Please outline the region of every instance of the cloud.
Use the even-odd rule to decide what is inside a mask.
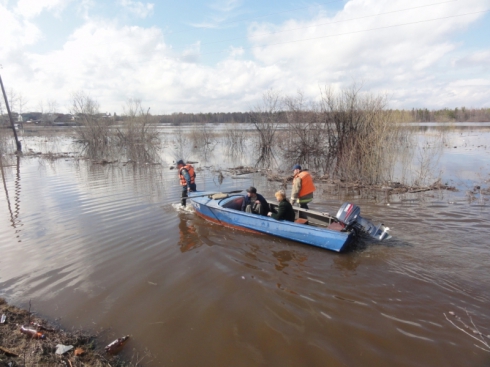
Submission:
[[[16,13],[26,18],[32,18],[40,15],[42,11],[46,10],[53,11],[59,14],[64,7],[71,1],[69,0],[19,0],[15,9]]]
[[[341,11],[329,17],[323,13],[311,19],[302,21],[291,19],[279,25],[264,23],[254,23],[249,28],[249,41],[252,45],[251,51],[257,60],[265,65],[279,65],[289,79],[288,83],[305,84],[336,84],[346,86],[354,80],[363,80],[365,88],[380,92],[387,91],[394,96],[394,100],[403,105],[405,98],[397,95],[401,89],[407,91],[407,95],[418,93],[421,84],[430,79],[434,82],[447,83],[449,76],[446,69],[450,67],[453,52],[457,51],[462,45],[450,41],[453,36],[463,31],[483,15],[477,14],[468,16],[454,17],[469,12],[465,3],[455,2],[429,7],[422,1],[411,2],[409,7],[405,1],[350,0]],[[394,10],[413,8],[418,6],[422,8],[394,12]],[[479,6],[484,9],[490,2],[486,0]],[[451,70],[451,78],[457,77],[458,72]],[[418,103],[424,103],[428,100],[422,96]],[[390,12],[389,14],[376,16],[371,15]],[[433,18],[446,18],[437,21]],[[477,103],[483,102],[480,96]],[[472,11],[482,10],[473,8]]]
[[[144,105],[150,107],[153,113],[177,111],[223,111],[248,109],[250,97],[274,84],[280,73],[280,69],[276,67],[263,68],[250,61],[225,60],[212,67],[199,64],[182,59],[191,55],[176,55],[165,42],[161,29],[124,26],[119,26],[115,23],[91,21],[74,31],[61,49],[44,54],[32,54],[28,56],[29,64],[22,69],[8,70],[10,80],[17,80],[16,88],[20,89],[29,100],[38,102],[46,98],[56,99],[59,105],[68,109],[72,92],[82,90],[89,94],[100,102],[102,111],[120,111],[126,99],[131,96],[141,99]]]
[[[244,47],[232,47],[234,46],[230,47],[229,54],[230,57],[233,58],[241,56],[243,56],[245,52],[243,48]]]
[[[167,41],[161,28],[122,25],[120,20],[88,16],[88,11],[94,11],[92,0],[79,1],[85,12],[85,23],[72,31],[63,45],[54,50],[44,52],[25,47],[34,44],[41,38],[41,32],[29,19],[0,5],[0,17],[2,21],[0,51],[6,79],[16,81],[16,86],[34,106],[47,98],[56,100],[60,106],[70,106],[70,93],[81,89],[99,101],[102,111],[119,112],[127,97],[139,98],[154,113],[182,111],[187,112],[245,111],[257,103],[264,91],[272,89],[287,95],[302,89],[306,98],[315,99],[319,94],[319,87],[326,85],[346,87],[355,82],[363,83],[364,91],[391,95],[391,108],[481,106],[488,103],[490,93],[488,88],[490,51],[486,49],[465,50],[463,42],[454,40],[479,19],[480,15],[446,18],[453,15],[463,14],[466,10],[459,2],[371,17],[366,16],[425,4],[420,0],[410,5],[400,0],[351,0],[337,13],[318,12],[309,18],[287,20],[281,23],[256,22],[248,28],[248,45],[230,42],[225,51],[212,58],[201,52],[204,44],[196,42],[180,53]],[[447,17],[443,20],[399,26],[408,23],[431,18]],[[480,0],[480,6],[490,5],[490,0]],[[227,9],[240,2],[229,2]],[[126,5],[144,4],[128,1]]]
[[[218,0],[208,5],[211,9],[226,13],[226,12],[230,12],[240,7],[243,1],[241,0]]]
[[[208,5],[208,7],[215,11],[210,17],[209,15],[210,20],[206,20],[199,22],[194,22],[190,24],[192,26],[196,28],[201,28],[216,29],[221,27],[225,24],[229,24],[230,23],[229,19],[236,15],[235,10],[239,8],[242,4],[242,0],[220,0]]]
[[[488,50],[483,50],[474,52],[464,57],[460,58],[455,61],[454,66],[459,67],[476,67],[483,68],[488,70],[490,67],[490,49]]]
[[[140,18],[145,18],[153,14],[154,7],[154,3],[144,3],[139,1],[127,0],[119,0],[120,5],[130,12],[134,15]]]
[[[83,18],[87,20],[91,19],[89,12],[94,8],[96,4],[95,0],[79,0],[77,3],[77,11],[79,15]]]
[[[0,3],[0,19],[2,19],[2,25],[0,28],[0,38],[3,42],[0,42],[0,53],[3,57],[4,61],[8,56],[9,52],[20,49],[24,46],[33,44],[41,38],[41,31],[33,23],[10,11]]]

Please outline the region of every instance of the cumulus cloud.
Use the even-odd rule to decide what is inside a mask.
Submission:
[[[457,16],[468,12],[467,4],[460,2],[446,3],[429,7],[421,0],[411,2],[409,7],[405,1],[350,0],[342,10],[330,17],[323,13],[309,20],[298,21],[293,19],[279,25],[263,23],[252,24],[249,29],[249,37],[256,60],[268,65],[278,64],[286,71],[295,70],[291,80],[300,85],[302,80],[324,84],[340,83],[342,85],[351,84],[353,79],[362,80],[366,88],[372,88],[378,91],[394,91],[395,100],[403,103],[404,99],[396,95],[399,90],[410,90],[416,94],[420,84],[433,77],[440,82],[446,79],[444,68],[450,67],[450,54],[460,46],[450,40],[452,35],[465,29],[482,15]],[[484,9],[490,5],[490,1],[484,0],[478,8],[471,7],[472,12]],[[425,103],[426,99],[420,99],[419,103]],[[405,11],[393,12],[401,9]]]
[[[95,0],[79,0],[77,3],[77,8],[78,14],[82,16],[85,20],[90,20],[90,10],[94,8],[96,3]]]
[[[138,98],[155,113],[171,112],[246,111],[258,102],[264,91],[272,89],[287,95],[301,89],[309,99],[318,97],[320,86],[327,85],[344,87],[356,82],[363,83],[364,90],[391,96],[391,106],[403,108],[422,107],[481,106],[489,101],[488,75],[489,69],[490,51],[481,49],[467,54],[461,51],[461,42],[452,41],[454,35],[465,30],[482,15],[451,17],[466,12],[463,2],[455,2],[377,16],[370,15],[423,5],[423,0],[417,0],[409,6],[402,0],[351,0],[337,13],[318,12],[308,19],[293,19],[277,24],[261,22],[252,24],[248,30],[249,45],[229,46],[211,62],[201,52],[203,44],[196,42],[180,53],[166,40],[161,28],[122,25],[115,20],[86,17],[83,25],[73,30],[62,47],[48,52],[27,51],[25,47],[38,41],[41,33],[29,20],[28,15],[23,16],[0,5],[0,16],[2,20],[0,54],[15,63],[15,67],[4,68],[9,80],[16,80],[16,89],[23,91],[29,101],[40,101],[46,98],[56,99],[61,106],[70,106],[70,93],[82,89],[98,100],[103,111],[119,111],[127,97]],[[78,2],[88,12],[93,4],[92,0]],[[405,24],[444,16],[445,20]],[[121,0],[121,5],[145,4],[136,1]],[[490,0],[480,0],[480,6],[490,6]],[[231,1],[225,4],[231,7],[240,3]]]
[[[29,61],[31,77],[24,78],[25,71],[11,74],[11,79],[19,80],[18,87],[26,91],[29,100],[41,101],[48,96],[57,99],[59,105],[69,107],[71,94],[75,91],[82,90],[99,100],[102,110],[113,111],[120,111],[125,99],[131,96],[138,98],[155,113],[178,111],[220,111],[248,109],[249,105],[244,93],[255,94],[254,85],[260,86],[257,90],[273,85],[280,72],[278,68],[264,68],[257,66],[255,62],[226,60],[213,67],[182,61],[181,55],[175,54],[165,43],[161,29],[124,26],[120,27],[116,23],[98,22],[94,21],[85,24],[74,32],[61,49],[42,55],[31,55]]]
[[[59,14],[64,7],[71,1],[69,0],[19,0],[15,9],[16,13],[22,16],[27,18],[31,18],[39,15],[42,11],[46,10],[53,11]]]
[[[152,3],[144,3],[139,1],[125,0],[120,0],[119,2],[121,6],[122,6],[136,16],[141,18],[145,18],[153,14],[154,4]]]
[[[2,40],[0,43],[0,53],[5,59],[8,54],[14,50],[18,50],[24,46],[33,44],[41,38],[41,31],[30,21],[10,11],[0,3],[0,19],[2,19],[2,25],[0,28],[0,39]]]

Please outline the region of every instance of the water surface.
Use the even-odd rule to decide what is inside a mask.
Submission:
[[[360,205],[363,215],[390,227],[393,238],[382,243],[361,241],[351,253],[339,254],[276,238],[245,233],[210,224],[192,213],[175,210],[173,204],[180,202],[180,191],[175,171],[169,169],[171,155],[165,156],[162,164],[127,164],[97,165],[89,161],[72,159],[47,160],[39,157],[23,157],[3,169],[4,182],[0,204],[0,295],[15,305],[27,307],[30,300],[34,311],[51,320],[58,319],[63,328],[79,327],[100,333],[101,345],[127,333],[133,336],[124,351],[126,355],[150,353],[144,361],[150,366],[483,366],[490,365],[490,353],[476,347],[484,346],[453,326],[446,318],[455,321],[452,311],[470,326],[490,336],[490,275],[488,269],[490,263],[488,195],[470,191],[476,183],[488,188],[488,133],[479,131],[474,138],[459,131],[448,135],[448,142],[438,163],[443,167],[443,179],[458,184],[459,192],[428,191],[417,195],[343,194],[320,187],[312,207],[334,213],[344,201],[351,200]],[[233,165],[231,158],[217,154],[198,164],[198,190],[239,190],[253,184],[267,197],[272,198],[280,183],[268,182],[259,174],[217,180],[215,169]],[[37,151],[42,140],[23,142]],[[58,145],[69,151],[73,148],[62,138]]]

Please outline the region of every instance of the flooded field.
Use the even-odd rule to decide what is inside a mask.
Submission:
[[[142,363],[150,366],[490,366],[490,246],[490,195],[484,189],[490,186],[490,128],[483,126],[447,130],[437,161],[432,162],[440,179],[458,188],[458,192],[436,191],[388,196],[382,192],[366,194],[339,191],[321,185],[310,208],[335,213],[345,200],[359,204],[363,216],[391,227],[392,239],[379,243],[361,241],[352,252],[340,254],[262,235],[244,233],[210,224],[190,212],[175,211],[173,204],[180,202],[180,189],[176,172],[169,167],[174,158],[171,152],[163,151],[159,164],[117,162],[104,165],[72,158],[48,159],[34,155],[12,158],[2,171],[3,183],[0,206],[0,293],[9,303],[27,308],[31,302],[33,311],[51,320],[57,319],[65,329],[78,328],[100,332],[101,345],[127,333],[132,337],[122,354],[146,356]],[[198,162],[197,189],[222,191],[243,189],[253,184],[267,198],[272,198],[281,183],[268,181],[259,173],[234,177],[227,173],[221,180],[216,172],[240,164],[254,164],[251,152],[234,158],[218,148],[204,158],[190,152],[186,158]],[[69,134],[53,140],[34,135],[23,137],[23,151],[73,151],[73,138]],[[440,126],[426,126],[419,134],[422,147],[440,132]]]

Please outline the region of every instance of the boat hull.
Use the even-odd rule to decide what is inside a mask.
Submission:
[[[271,235],[322,248],[338,252],[342,251],[351,240],[354,235],[352,232],[344,232],[285,221],[279,221],[272,218],[244,212],[234,208],[224,207],[235,198],[226,198],[219,200],[215,200],[205,196],[190,198],[195,211],[198,215],[211,222],[232,228],[254,233],[259,233]]]

